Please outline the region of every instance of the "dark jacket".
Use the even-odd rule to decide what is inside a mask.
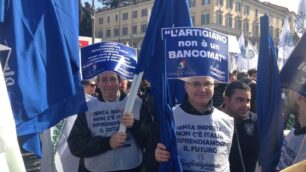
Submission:
[[[143,172],[157,172],[159,169],[159,163],[156,161],[155,156],[155,150],[158,143],[160,143],[160,126],[158,121],[157,120],[153,122],[151,126],[152,129],[150,133],[151,134],[149,138],[144,164],[145,168],[145,171]],[[185,100],[180,106],[184,112],[196,115],[208,115],[212,114],[213,110],[214,110],[212,101],[211,101],[206,109],[206,111],[202,113],[197,110],[188,102],[187,98],[187,96]]]
[[[84,160],[83,158],[95,156],[103,153],[111,149],[110,144],[110,137],[106,137],[98,136],[92,137],[88,126],[86,117],[86,113],[80,113],[77,118],[71,131],[67,141],[70,150],[72,154],[76,156],[81,158],[79,168],[79,172],[88,172],[84,166]],[[140,121],[135,120],[134,124],[132,128],[128,129],[134,137],[138,145],[142,148],[147,144],[147,132],[149,126],[144,125],[150,120],[150,116],[146,105],[143,102],[140,112]],[[136,172],[141,171],[141,167],[137,167],[137,168],[129,170],[119,171],[122,172]],[[126,96],[126,95],[122,90],[119,100],[123,100]],[[102,96],[98,96],[99,100],[104,102]]]
[[[235,119],[235,129],[233,139],[233,141],[230,154],[230,168],[232,172],[244,172],[243,168],[245,168],[245,172],[254,172],[256,168],[256,164],[258,160],[259,144],[259,139],[257,125],[257,116],[255,113],[249,112],[248,116],[244,119],[240,120]]]

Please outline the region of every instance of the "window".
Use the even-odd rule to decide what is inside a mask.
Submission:
[[[118,15],[115,15],[115,22],[118,22]]]
[[[221,12],[217,12],[216,15],[216,23],[220,25],[224,24],[223,23],[223,16]]]
[[[133,25],[135,26],[132,26],[132,33],[135,34],[137,33],[137,25]]]
[[[106,31],[106,37],[111,37],[111,31],[112,30],[108,29]]]
[[[217,5],[223,6],[224,3],[223,0],[217,0]]]
[[[256,20],[254,23],[254,35],[257,37],[259,37],[259,24]]]
[[[110,16],[107,16],[107,23],[110,23]]]
[[[275,31],[275,38],[278,39],[279,39],[280,29],[276,28]]]
[[[99,25],[103,24],[103,18],[101,17],[99,17],[98,22]]]
[[[258,16],[258,9],[256,9],[255,12],[255,17],[257,20]]]
[[[128,35],[128,27],[123,27],[122,30],[122,35],[124,36]]]
[[[232,15],[227,15],[226,18],[226,23],[227,27],[232,28],[233,28],[232,19]]]
[[[209,5],[210,4],[210,0],[202,0],[202,5]]]
[[[233,9],[233,0],[227,0],[227,4],[226,7],[230,9]]]
[[[188,4],[190,8],[193,7],[195,7],[195,0],[188,0]]]
[[[247,5],[245,5],[244,8],[244,13],[245,15],[249,15],[250,13],[250,7]]]
[[[141,33],[145,33],[147,28],[147,24],[142,24],[141,27]]]
[[[128,12],[126,12],[122,14],[122,20],[128,20]]]
[[[114,35],[115,37],[119,36],[119,28],[115,28],[114,31]]]
[[[242,12],[242,3],[240,2],[236,2],[236,11],[238,12]]]
[[[206,25],[210,23],[210,14],[202,14],[201,17],[201,25]]]
[[[195,16],[191,16],[191,21],[194,26],[195,24]]]
[[[103,32],[104,31],[100,30],[98,32],[98,37],[101,38],[103,37]]]
[[[139,11],[133,11],[132,16],[133,19],[137,18],[137,14],[139,14],[137,12]]]
[[[239,30],[243,29],[242,28],[242,22],[241,17],[237,17],[236,20],[236,28]]]
[[[142,9],[141,12],[141,17],[145,17],[148,16],[148,10],[146,9]]]
[[[271,25],[270,29],[271,37],[274,38],[274,29]]]
[[[245,32],[249,32],[249,21],[250,20],[246,19],[244,21],[244,30]]]

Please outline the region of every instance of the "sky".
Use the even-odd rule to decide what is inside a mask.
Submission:
[[[281,6],[286,7],[291,11],[297,12],[298,6],[300,0],[260,0],[262,2],[264,1],[268,2]],[[101,7],[101,3],[96,0],[95,0],[95,4],[96,8],[99,7]],[[82,0],[83,4],[85,2],[89,2],[91,5],[92,0]]]

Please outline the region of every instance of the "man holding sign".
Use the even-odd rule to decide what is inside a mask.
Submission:
[[[68,145],[73,155],[81,158],[79,171],[90,171],[95,172],[106,171],[137,172],[141,172],[142,154],[140,143],[145,144],[146,139],[143,127],[140,131],[140,113],[149,116],[140,99],[136,98],[132,112],[123,114],[123,110],[128,97],[126,93],[119,89],[123,68],[118,68],[124,64],[121,59],[129,56],[121,57],[120,53],[127,52],[127,49],[122,49],[122,45],[117,46],[117,43],[103,43],[95,44],[91,47],[87,47],[82,53],[82,58],[89,58],[83,61],[91,61],[83,67],[90,69],[83,71],[84,76],[92,77],[97,71],[101,72],[97,77],[97,86],[101,91],[101,95],[98,96],[98,100],[90,100],[87,102],[88,110],[87,112],[79,114],[72,129],[68,139]],[[126,132],[118,132],[120,123],[127,128]],[[125,71],[125,74],[130,73]],[[125,61],[130,60],[126,58]]]
[[[214,86],[216,81],[224,82],[228,82],[228,64],[227,60],[228,46],[228,41],[227,36],[210,30],[199,28],[173,28],[163,30],[163,38],[165,42],[167,57],[167,74],[170,79],[179,78],[185,81],[185,90],[187,94],[185,101],[181,104],[173,108],[173,116],[175,124],[178,153],[183,171],[197,171],[201,172],[214,171],[229,171],[229,156],[234,129],[234,125],[233,118],[213,107],[212,100],[214,92]],[[169,161],[171,157],[167,147],[163,143],[158,143],[155,152],[155,159],[160,163]]]

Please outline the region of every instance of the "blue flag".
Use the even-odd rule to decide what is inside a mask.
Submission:
[[[54,125],[64,118],[81,111],[86,111],[85,99],[82,86],[79,81],[78,29],[78,1],[49,0],[31,0],[27,1],[11,0],[7,10],[3,23],[0,24],[0,43],[12,48],[11,56],[9,58],[4,73],[17,128],[17,134],[21,136],[26,136],[20,140],[26,141],[24,147],[40,155],[39,139],[37,134],[46,129]]]
[[[283,123],[281,113],[281,96],[280,77],[277,64],[277,57],[275,47],[271,36],[269,32],[269,18],[266,16],[262,16],[260,20],[261,31],[260,40],[259,55],[257,71],[256,100],[256,109],[258,117],[260,148],[259,157],[263,172],[271,172],[277,164],[280,154],[280,150],[282,145],[283,133]]]
[[[176,94],[176,98],[181,100],[184,94],[183,83],[182,81],[176,82],[175,80],[168,82],[166,74],[165,54],[163,43],[161,37],[161,28],[174,27],[191,26],[191,24],[188,6],[186,0],[155,0],[152,11],[151,16],[141,49],[138,64],[135,71],[141,72],[144,71],[144,79],[150,80],[152,94],[155,100],[154,105],[155,113],[159,115],[157,118],[159,119],[161,128],[161,141],[168,149],[171,153],[171,158],[170,162],[161,164],[160,171],[165,172],[170,172],[174,171],[177,172],[182,171],[177,153],[175,130],[171,108],[173,99]],[[176,93],[180,93],[178,97]],[[163,101],[160,101],[161,97]]]

